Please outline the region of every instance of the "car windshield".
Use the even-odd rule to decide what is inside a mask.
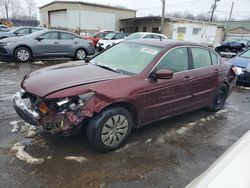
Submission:
[[[105,38],[107,39],[111,39],[118,33],[110,33],[106,35]]]
[[[138,39],[142,37],[142,34],[136,33],[130,35],[125,39],[128,40]]]
[[[246,58],[250,58],[250,50],[248,50],[239,55],[241,57]]]
[[[91,60],[91,63],[96,65],[100,65],[103,67],[111,68],[117,72],[120,72],[124,74],[128,74],[132,75],[141,73],[157,55],[163,49],[160,47],[152,46],[148,45],[133,43],[129,43],[123,42],[113,47],[97,56]]]

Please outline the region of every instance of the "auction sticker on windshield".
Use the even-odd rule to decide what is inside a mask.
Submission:
[[[143,48],[139,51],[153,55],[155,55],[159,52],[158,51],[153,49],[147,48]]]

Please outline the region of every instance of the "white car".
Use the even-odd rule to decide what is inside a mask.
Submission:
[[[249,131],[243,136],[232,146],[218,159],[202,174],[184,188],[249,188],[250,186],[250,131]]]
[[[138,32],[130,34],[128,37],[127,36],[125,40],[141,39],[168,39],[165,35],[156,33],[142,32]]]
[[[125,33],[113,32],[105,36],[105,38],[101,39],[98,41],[97,46],[98,50],[100,51],[104,49],[108,48],[114,45],[115,44],[122,42],[126,36],[126,34]]]

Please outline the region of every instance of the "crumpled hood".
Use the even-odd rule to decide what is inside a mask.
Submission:
[[[87,64],[81,61],[81,62],[66,63],[48,67],[35,71],[25,76],[20,86],[26,91],[41,97],[45,97],[47,95],[63,89],[72,87],[82,85],[98,82],[112,79],[125,77],[125,76],[97,66],[91,64]]]

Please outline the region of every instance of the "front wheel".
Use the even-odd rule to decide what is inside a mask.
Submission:
[[[14,53],[15,59],[19,62],[26,62],[30,60],[31,58],[31,52],[28,48],[24,47],[20,47],[16,49]]]
[[[222,109],[226,101],[228,93],[228,89],[226,85],[224,84],[222,84],[213,97],[211,102],[210,109],[211,111],[216,112]]]
[[[130,134],[132,129],[132,117],[130,113],[127,109],[120,107],[113,107],[105,110],[99,114],[98,114],[89,121],[87,129],[87,138],[90,144],[98,151],[102,152],[106,152],[114,150],[118,148],[126,141]]]
[[[86,58],[87,54],[85,50],[83,49],[78,49],[77,51],[76,49],[75,55],[75,59],[78,60],[84,60]]]

